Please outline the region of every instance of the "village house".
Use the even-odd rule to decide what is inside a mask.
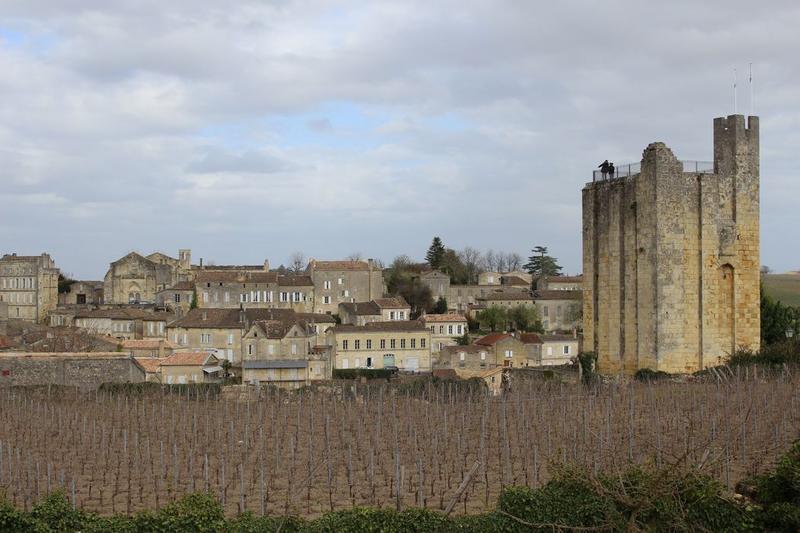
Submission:
[[[123,340],[120,344],[121,349],[126,352],[130,352],[134,357],[151,358],[164,358],[172,355],[175,351],[176,346],[168,340],[163,338],[156,339],[129,339]]]
[[[528,366],[542,366],[542,351],[543,343],[542,336],[537,333],[515,333],[515,336],[525,345]]]
[[[50,255],[45,253],[38,256],[21,256],[14,253],[3,255],[0,259],[0,302],[8,303],[8,317],[14,319],[19,319],[37,323],[44,322],[50,310],[54,309],[58,303],[58,283],[59,271]]]
[[[104,283],[101,281],[75,281],[69,285],[67,292],[59,294],[59,305],[97,305],[103,303],[103,289]]]
[[[160,362],[161,383],[171,384],[210,383],[219,382],[222,377],[222,369],[219,359],[213,354],[206,352],[178,352]]]
[[[452,346],[457,344],[456,337],[462,337],[468,330],[468,324],[465,316],[457,313],[446,313],[444,314],[427,314],[420,317],[420,321],[431,331],[431,351],[434,353],[441,351],[445,346]]]
[[[181,281],[185,281],[191,279],[191,250],[179,250],[179,258],[176,259],[159,252],[154,253],[145,257],[135,252],[130,253],[118,260],[111,263],[104,280],[104,288],[103,295],[105,303],[116,304],[141,303],[155,303],[157,292],[172,286]]]
[[[490,347],[480,345],[473,344],[469,345],[456,345],[446,346],[434,356],[436,361],[435,368],[447,368],[473,370],[484,370],[488,368],[493,368],[497,366],[494,355],[494,350]]]
[[[537,290],[533,292],[533,299],[538,310],[540,319],[546,332],[569,331],[579,326],[582,319],[582,291],[564,290],[558,290]]]
[[[243,383],[267,383],[283,388],[298,388],[309,384],[313,381],[329,379],[331,370],[327,351],[319,351],[315,349],[315,334],[309,323],[300,320],[261,320],[253,322],[243,339],[243,348],[242,377]]]
[[[554,334],[550,335],[541,335],[543,343],[541,350],[541,366],[567,365],[580,353],[580,340],[577,335],[563,335]]]
[[[166,324],[175,318],[173,314],[164,312],[153,312],[145,309],[129,308],[108,308],[104,309],[87,309],[74,312],[73,326],[93,334],[102,335],[120,339],[165,338],[166,334]],[[55,314],[54,320],[61,315]]]
[[[314,305],[314,287],[311,277],[306,275],[281,275],[275,272],[264,271],[260,272],[250,271],[222,270],[218,271],[200,271],[196,273],[195,286],[197,297],[197,307],[204,308],[270,308],[292,309],[298,312],[312,312]]]
[[[312,278],[314,293],[314,313],[337,313],[339,304],[345,302],[366,302],[383,297],[386,290],[382,271],[373,260],[345,261],[319,261],[311,259],[306,269],[306,274]]]
[[[349,325],[338,325],[328,330],[328,344],[333,351],[334,368],[339,369],[362,368],[397,368],[402,371],[417,372],[427,372],[431,371],[430,330],[418,321],[392,321],[388,322],[372,322],[363,326]]]
[[[363,325],[370,322],[385,321],[404,321],[410,319],[411,307],[402,297],[378,298],[369,302],[344,302],[339,304],[339,317],[342,324]]]
[[[194,298],[195,285],[193,281],[181,281],[169,287],[161,290],[156,293],[156,305],[168,309],[173,312],[179,317],[185,315],[191,307],[193,296]]]
[[[535,308],[536,306],[535,301],[529,290],[503,290],[501,291],[494,291],[476,299],[476,303],[483,308],[495,306],[506,309],[506,310],[520,306]]]
[[[192,309],[184,316],[167,325],[167,337],[177,348],[195,351],[214,352],[219,359],[226,359],[236,366],[241,361],[241,340],[245,327],[245,314],[243,310],[235,309],[222,309],[211,308],[207,309]]]
[[[583,291],[583,278],[582,274],[577,276],[544,276],[537,279],[536,285],[536,289],[541,291],[552,290]]]
[[[145,371],[145,382],[151,382],[160,383],[162,382],[161,369],[161,364],[164,359],[156,357],[134,356],[136,363]]]
[[[489,351],[489,358],[496,366],[513,367],[519,367],[530,366],[525,345],[518,339],[507,333],[491,333],[473,342],[475,345],[486,347]]]

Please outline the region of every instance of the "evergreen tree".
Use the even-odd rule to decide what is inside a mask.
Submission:
[[[441,268],[445,253],[445,248],[441,239],[437,236],[435,236],[426,254],[425,259],[432,268],[436,269]]]
[[[444,297],[440,296],[437,301],[433,309],[434,313],[438,314],[442,314],[447,313],[448,310],[447,301]]]
[[[545,276],[558,276],[562,275],[562,267],[557,264],[556,258],[549,256],[547,248],[542,246],[534,247],[527,263],[523,266],[534,278]]]

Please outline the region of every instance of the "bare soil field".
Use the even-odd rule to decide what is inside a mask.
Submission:
[[[0,391],[0,490],[15,504],[25,509],[49,491],[61,487],[79,508],[111,514],[157,508],[189,492],[206,491],[218,496],[231,516],[244,510],[260,513],[312,516],[357,505],[446,508],[469,473],[473,474],[454,511],[469,514],[494,507],[501,488],[510,485],[541,486],[556,463],[580,464],[597,471],[610,471],[648,462],[696,466],[731,486],[744,477],[763,470],[798,437],[800,380],[788,374],[768,378],[747,373],[727,382],[602,385],[593,388],[555,383],[521,383],[500,398],[450,383],[411,392],[380,385],[343,386],[299,394],[265,390],[239,401],[161,393],[147,395],[37,391],[7,389]]]

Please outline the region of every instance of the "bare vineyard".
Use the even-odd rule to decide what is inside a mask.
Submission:
[[[797,437],[799,380],[786,376],[767,379],[742,376],[729,382],[585,387],[544,383],[525,383],[498,399],[451,385],[428,387],[420,393],[399,392],[382,385],[295,394],[261,391],[260,397],[231,401],[166,394],[146,396],[0,391],[0,490],[19,507],[28,507],[49,491],[61,487],[77,506],[104,513],[130,512],[159,507],[189,492],[206,491],[217,496],[231,515],[247,509],[255,513],[312,515],[356,505],[413,506],[443,509],[456,500],[455,512],[476,512],[493,507],[502,487],[512,485],[538,486],[547,481],[549,465],[561,462],[576,463],[598,471],[625,468],[632,463],[689,464],[700,468],[730,485],[747,475],[762,470]]]

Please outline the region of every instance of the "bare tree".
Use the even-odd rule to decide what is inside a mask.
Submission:
[[[358,252],[351,253],[347,258],[348,261],[362,261],[363,257],[362,253],[357,251]]]
[[[478,250],[468,246],[458,253],[460,259],[464,265],[467,273],[469,283],[477,283],[477,277],[480,270],[480,264],[482,259],[481,254]]]
[[[289,268],[293,273],[297,274],[303,271],[305,267],[306,263],[306,256],[301,252],[297,251],[292,253],[289,259]]]
[[[485,270],[490,271],[497,271],[497,257],[495,253],[491,248],[484,255],[484,262]]]
[[[507,262],[508,270],[511,271],[519,270],[522,266],[523,262],[523,259],[521,255],[515,252],[508,254],[507,258]]]

